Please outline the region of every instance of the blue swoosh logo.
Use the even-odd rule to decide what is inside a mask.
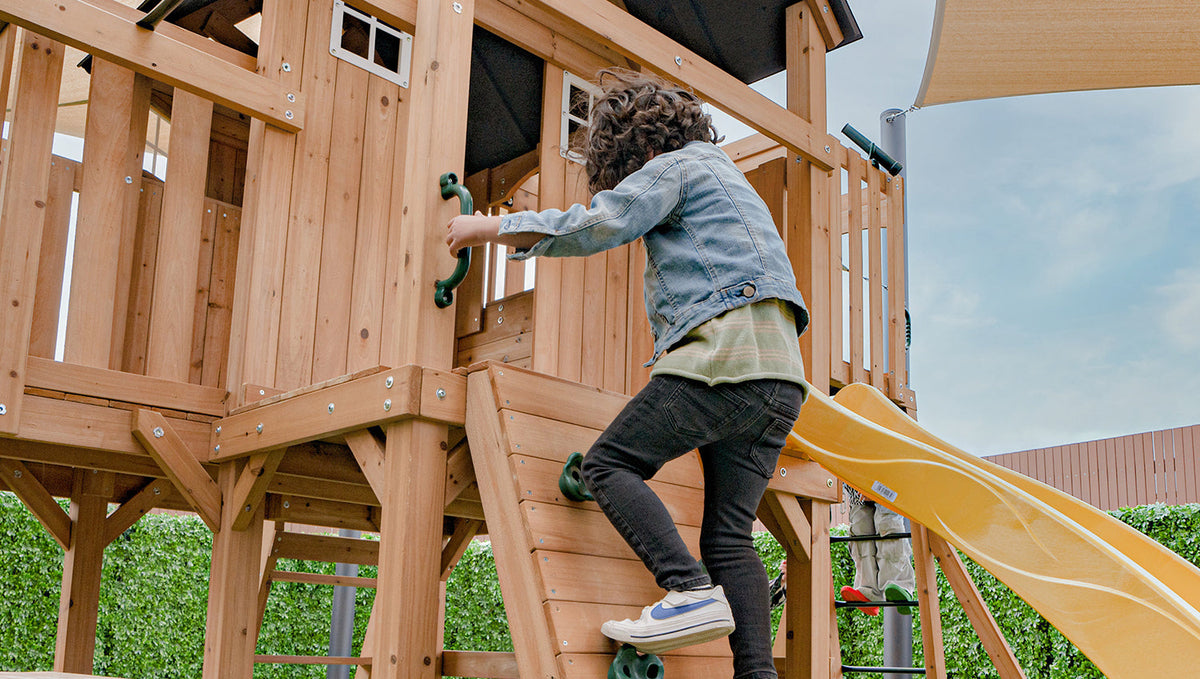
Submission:
[[[667,619],[708,605],[716,602],[715,598],[703,601],[671,608],[666,608],[660,603],[653,608],[650,614],[652,619],[659,620]]]

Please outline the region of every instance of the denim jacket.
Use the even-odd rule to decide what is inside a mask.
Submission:
[[[731,309],[770,298],[779,298],[793,304],[798,336],[810,321],[784,246],[767,207],[729,157],[714,144],[693,141],[680,150],[657,155],[611,190],[597,192],[588,208],[577,204],[564,211],[518,212],[503,216],[500,234],[527,232],[546,234],[533,248],[508,256],[516,260],[537,256],[587,256],[642,238],[648,255],[644,275],[644,302],[654,338],[654,354],[647,367],[693,328]]]

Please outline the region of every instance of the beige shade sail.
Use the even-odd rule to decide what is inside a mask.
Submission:
[[[1141,0],[1137,2],[1093,0],[938,0],[925,72],[915,104],[921,106],[1011,96],[1056,92],[1195,84],[1200,83],[1200,0]]]

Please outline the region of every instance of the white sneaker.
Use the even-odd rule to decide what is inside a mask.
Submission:
[[[732,613],[721,586],[706,589],[669,592],[662,600],[651,606],[646,606],[638,620],[607,621],[601,627],[601,633],[616,641],[633,645],[639,652],[656,654],[724,637],[735,629]]]

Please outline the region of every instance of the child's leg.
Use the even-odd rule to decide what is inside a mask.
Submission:
[[[880,586],[897,585],[910,595],[915,591],[915,575],[912,563],[912,553],[910,541],[906,539],[881,541],[876,550],[876,559],[879,570],[878,580]],[[876,505],[874,524],[880,535],[888,535],[906,532],[904,518],[886,507]]]
[[[658,585],[667,590],[679,591],[710,585],[711,581],[688,550],[661,500],[645,483],[667,462],[689,452],[706,442],[712,429],[728,426],[727,421],[737,418],[729,406],[737,405],[727,400],[714,402],[712,406],[694,412],[692,391],[709,388],[701,383],[674,376],[657,376],[633,398],[599,438],[584,458],[582,470],[585,483],[610,521],[655,577]]]
[[[851,556],[855,567],[854,588],[872,601],[879,601],[883,599],[882,588],[883,583],[879,581],[877,558],[877,541],[853,541],[848,543]],[[876,504],[865,500],[859,503],[852,503],[849,512],[849,531],[852,536],[876,535]]]
[[[752,531],[757,509],[775,468],[780,451],[797,417],[802,399],[801,389],[790,382],[763,380],[735,385],[753,405],[744,412],[740,428],[732,430],[724,439],[701,447],[705,481],[705,508],[701,539],[702,557],[714,583],[723,587],[734,615],[736,629],[730,637],[736,679],[769,679],[777,676],[772,657],[768,581],[764,567],[753,546]]]

